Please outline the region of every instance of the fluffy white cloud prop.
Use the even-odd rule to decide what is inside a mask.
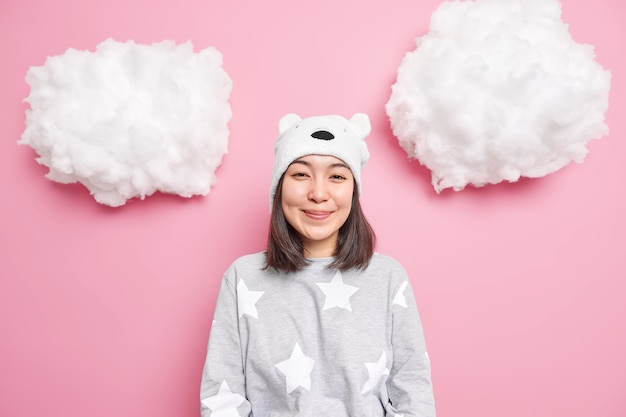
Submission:
[[[119,207],[132,197],[144,198],[158,191],[185,196],[206,195],[215,181],[215,172],[227,150],[229,132],[227,126],[232,114],[228,101],[233,83],[222,67],[222,55],[214,48],[210,47],[194,53],[191,41],[177,46],[172,40],[142,46],[131,41],[123,43],[109,39],[99,45],[95,52],[68,49],[64,54],[47,58],[44,66],[30,67],[25,78],[32,90],[26,100],[30,105],[26,118],[26,128],[19,143],[31,146],[39,156],[36,161],[49,167],[48,178],[61,183],[82,183],[99,203]]]
[[[558,170],[572,161],[580,163],[587,153],[586,142],[609,133],[603,118],[608,106],[611,74],[594,61],[594,47],[576,43],[570,36],[567,25],[561,19],[561,5],[558,0],[478,0],[445,2],[433,13],[428,33],[417,39],[417,49],[406,54],[398,70],[397,79],[386,107],[393,131],[403,149],[431,170],[433,186],[437,192],[450,187],[457,191],[469,184],[479,186],[507,181],[516,182],[520,177],[540,177]]]

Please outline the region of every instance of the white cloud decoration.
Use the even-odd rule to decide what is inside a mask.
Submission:
[[[469,184],[476,186],[516,181],[521,177],[539,177],[555,172],[573,161],[581,163],[588,151],[585,144],[609,133],[603,117],[608,107],[611,74],[595,62],[594,47],[574,42],[561,16],[561,3],[557,0],[479,0],[443,2],[432,15],[428,33],[416,39],[417,48],[404,56],[386,108],[394,134],[407,154],[431,170],[433,186],[437,192],[450,187],[459,192]]]
[[[212,46],[195,53],[191,41],[178,45],[169,40],[146,45],[108,39],[97,46],[95,52],[68,49],[64,54],[47,58],[44,66],[30,67],[25,78],[30,87],[30,94],[26,99],[30,106],[26,113],[26,127],[19,143],[31,146],[38,155],[37,161],[50,169],[46,177],[61,184],[80,182],[89,190],[97,202],[114,207],[124,205],[128,199],[136,197],[143,199],[157,191],[188,197],[208,194],[216,179],[215,172],[227,150],[229,131],[227,125],[232,115],[228,101],[233,83],[222,66],[222,54]]]

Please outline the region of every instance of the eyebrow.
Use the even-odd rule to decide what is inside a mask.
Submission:
[[[334,163],[328,166],[328,168],[343,168],[350,169],[346,164],[338,162],[339,163]],[[298,159],[293,161],[290,165],[296,164],[296,163],[304,165],[308,167],[312,167],[312,164],[307,161],[306,161]]]

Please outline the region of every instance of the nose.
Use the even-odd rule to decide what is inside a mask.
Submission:
[[[328,192],[327,185],[323,179],[317,178],[311,182],[311,187],[309,191],[309,195],[308,198],[312,201],[317,203],[321,203],[328,200],[329,196]]]

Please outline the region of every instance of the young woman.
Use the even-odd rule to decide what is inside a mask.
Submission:
[[[235,261],[225,274],[218,297],[201,386],[201,412],[203,417],[214,416],[290,417],[295,416],[354,417],[409,416],[434,417],[435,413],[428,358],[419,317],[410,283],[403,267],[393,259],[374,252],[375,236],[362,211],[359,201],[361,190],[361,169],[370,157],[364,140],[371,130],[368,116],[356,113],[350,120],[334,115],[302,119],[291,113],[279,122],[280,135],[275,144],[275,160],[270,197],[271,221],[266,252],[244,256]]]

